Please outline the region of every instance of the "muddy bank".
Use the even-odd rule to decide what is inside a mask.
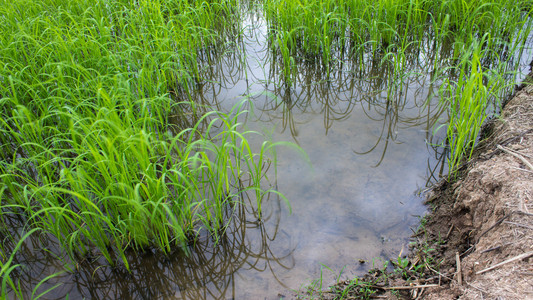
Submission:
[[[352,298],[373,297],[392,299],[533,299],[533,84],[533,71],[505,104],[500,117],[490,121],[484,128],[473,159],[463,165],[454,180],[443,180],[428,194],[427,203],[431,211],[422,221],[414,237],[410,256],[402,260],[390,259],[394,267],[387,270],[373,270],[357,283],[345,281],[332,288],[333,293],[327,292],[325,298],[335,298],[341,293]],[[397,290],[391,290],[391,287],[401,287]]]
[[[411,260],[429,261],[435,264],[425,272],[423,279],[424,284],[436,284],[441,286],[422,289],[413,289],[409,295],[429,299],[519,299],[533,299],[533,165],[533,86],[528,84],[533,81],[530,73],[525,82],[505,105],[500,118],[492,120],[484,129],[481,143],[478,147],[474,159],[464,165],[456,181],[442,181],[427,199],[432,211],[422,229],[418,232],[417,241]]]
[[[505,104],[500,118],[494,119],[486,126],[475,158],[463,166],[457,181],[452,183],[442,182],[434,191],[428,200],[433,210],[425,227],[425,239],[431,241],[440,241],[433,258],[444,261],[439,266],[440,272],[434,272],[444,284],[436,288],[428,288],[423,299],[455,299],[459,296],[463,299],[529,299],[533,298],[533,147],[533,97],[532,74],[530,74],[512,98]]]

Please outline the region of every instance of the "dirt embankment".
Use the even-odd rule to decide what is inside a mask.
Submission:
[[[417,298],[425,299],[533,299],[533,85],[525,83],[521,86],[516,93],[505,105],[500,118],[492,120],[484,130],[483,140],[477,148],[475,158],[462,167],[458,180],[452,183],[442,182],[433,192],[428,201],[433,210],[423,231],[424,237],[419,239],[419,245],[424,241],[432,241],[435,252],[430,256],[437,262],[444,261],[440,264],[439,271],[434,272],[442,286],[418,290]],[[525,81],[533,84],[532,74]],[[425,249],[420,247],[415,250],[419,252]]]
[[[461,167],[455,180],[442,180],[428,196],[427,203],[433,210],[424,219],[414,239],[414,246],[409,257],[390,260],[394,265],[394,271],[372,270],[359,281],[350,280],[339,283],[329,291],[320,295],[325,299],[337,299],[341,293],[347,299],[374,298],[399,299],[533,299],[533,71],[504,106],[500,117],[490,121],[483,130],[481,140],[472,159]]]

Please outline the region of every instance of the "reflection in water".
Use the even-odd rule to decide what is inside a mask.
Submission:
[[[177,252],[167,256],[149,250],[141,255],[129,254],[131,273],[120,267],[110,267],[99,257],[91,256],[73,266],[70,271],[54,278],[40,288],[41,293],[57,283],[63,283],[48,298],[62,299],[68,294],[70,298],[111,299],[158,299],[177,298],[190,299],[275,298],[282,288],[297,288],[309,279],[317,277],[321,262],[336,271],[358,259],[388,258],[398,254],[405,245],[410,226],[417,221],[409,215],[424,212],[413,192],[419,175],[411,170],[435,170],[439,162],[430,157],[426,163],[420,163],[419,153],[428,154],[424,140],[431,137],[430,131],[437,122],[441,111],[432,98],[435,93],[427,75],[421,74],[397,80],[390,65],[368,57],[349,63],[344,62],[325,77],[321,66],[303,62],[298,65],[298,82],[289,89],[279,82],[277,64],[261,36],[266,30],[255,19],[236,43],[222,54],[216,53],[219,49],[205,49],[198,55],[204,67],[202,87],[192,95],[198,106],[177,105],[174,111],[176,130],[194,124],[208,106],[226,112],[245,96],[252,105],[244,121],[249,129],[268,132],[274,126],[273,139],[296,141],[309,155],[314,165],[314,172],[300,159],[285,151],[279,151],[278,173],[269,176],[290,200],[294,214],[288,218],[287,209],[274,194],[263,202],[264,217],[259,223],[251,210],[256,199],[243,199],[246,203],[227,216],[231,222],[226,232],[217,243],[204,234],[198,243],[190,246],[190,256]],[[15,260],[26,266],[17,275],[28,294],[42,278],[63,269],[63,261],[55,257],[60,252],[55,243],[46,236],[36,236],[26,242]],[[372,266],[355,264],[345,269],[345,275],[359,274]],[[171,88],[170,96],[177,102],[183,100],[186,92]],[[393,162],[384,165],[386,156],[391,157]],[[439,148],[430,148],[429,153],[438,153]],[[412,65],[408,68],[421,69],[425,67]],[[404,153],[415,154],[414,159]],[[21,228],[19,223],[11,228]]]
[[[176,105],[171,115],[177,131],[194,124],[209,106],[226,113],[244,98],[248,99],[250,113],[242,115],[243,128],[268,134],[275,141],[292,141],[300,145],[307,153],[313,164],[312,168],[293,152],[278,149],[278,167],[269,169],[270,182],[290,200],[293,214],[289,216],[287,207],[273,194],[263,201],[263,218],[258,223],[253,210],[255,199],[242,198],[244,203],[226,216],[231,222],[226,232],[217,243],[204,233],[198,243],[190,246],[190,256],[177,252],[167,256],[149,250],[139,256],[130,253],[131,274],[119,267],[113,268],[94,255],[73,266],[72,270],[52,279],[40,288],[39,293],[58,283],[63,283],[48,298],[63,299],[67,294],[72,299],[158,299],[163,298],[206,299],[279,299],[277,293],[286,288],[294,289],[319,276],[320,264],[336,270],[344,269],[345,276],[360,275],[373,265],[353,263],[359,259],[371,262],[376,257],[390,259],[406,249],[410,228],[418,222],[412,215],[422,215],[425,210],[415,190],[427,187],[445,172],[445,152],[438,145],[442,136],[432,134],[443,112],[437,98],[439,82],[434,80],[452,69],[440,68],[447,62],[434,62],[436,56],[445,57],[456,50],[443,47],[436,49],[429,31],[428,38],[401,57],[360,54],[349,60],[337,58],[331,61],[329,72],[325,72],[322,65],[299,60],[294,84],[287,88],[279,71],[279,57],[273,56],[267,36],[267,29],[258,10],[251,8],[238,38],[227,45],[203,49],[197,56],[202,69],[196,92],[169,87],[169,97],[178,102],[192,98],[197,105]],[[29,294],[41,279],[64,268],[55,242],[42,235],[28,239],[15,259],[25,267],[16,271],[25,292]],[[22,220],[7,218],[6,228],[21,228]],[[8,254],[15,245],[6,241],[3,246]],[[329,284],[327,274],[323,274],[325,285]]]
[[[381,58],[370,53],[354,57],[354,60],[337,61],[337,68],[329,72],[325,72],[320,64],[307,63],[304,59],[297,63],[297,83],[289,87],[283,84],[278,70],[280,63],[272,54],[270,42],[266,37],[267,29],[261,19],[256,16],[248,19],[241,40],[237,41],[242,51],[233,51],[220,56],[219,64],[209,66],[205,78],[215,78],[209,81],[192,97],[202,103],[207,103],[221,110],[230,107],[239,99],[245,97],[253,101],[258,119],[253,121],[269,124],[280,118],[282,129],[290,131],[297,143],[298,126],[305,126],[306,121],[295,118],[306,114],[322,114],[326,135],[335,122],[339,122],[349,118],[356,106],[361,106],[370,120],[381,123],[382,130],[374,146],[368,150],[355,152],[362,153],[373,151],[380,142],[394,141],[397,126],[412,127],[424,124],[428,132],[427,137],[443,112],[435,98],[438,93],[433,77],[437,64],[432,63],[431,56],[435,56],[435,45],[431,43],[414,48],[401,59],[402,63],[399,67],[394,57]],[[412,112],[413,108],[418,109],[416,113]],[[403,116],[409,110],[409,116]]]
[[[58,282],[63,284],[47,296],[47,298],[62,299],[68,296],[73,299],[160,299],[164,298],[197,299],[232,299],[236,297],[236,277],[239,271],[265,272],[276,278],[275,269],[290,269],[294,267],[293,246],[287,243],[282,251],[275,252],[269,247],[283,231],[278,229],[281,211],[280,199],[273,194],[268,199],[264,199],[263,212],[264,216],[261,222],[247,219],[255,213],[250,210],[255,199],[246,199],[246,205],[240,205],[234,210],[228,209],[228,217],[231,221],[225,233],[217,243],[205,235],[194,245],[190,246],[190,255],[179,252],[166,256],[154,251],[147,251],[138,256],[131,252],[128,258],[132,272],[130,273],[123,267],[107,267],[105,261],[96,257],[89,257],[80,262],[69,272],[54,278],[42,287],[43,291]],[[55,243],[51,242],[46,236],[34,236],[23,244],[16,258],[16,262],[21,262],[26,266],[15,276],[21,280],[24,292],[31,293],[31,288],[36,286],[39,280],[47,276],[54,270],[62,270],[63,262],[55,257],[53,253],[59,253]],[[20,220],[13,220],[10,225],[20,227]],[[12,250],[14,245],[6,244],[3,246]],[[282,287],[284,282],[277,281]]]
[[[241,120],[247,129],[267,133],[276,141],[294,141],[308,153],[313,165],[312,169],[295,155],[283,150],[278,153],[278,172],[269,178],[276,179],[278,189],[290,199],[294,214],[280,221],[280,228],[286,232],[286,239],[296,245],[292,256],[295,264],[293,268],[275,271],[277,282],[281,281],[291,288],[297,288],[307,280],[317,277],[321,262],[337,271],[346,265],[345,274],[360,274],[371,265],[350,264],[356,259],[391,258],[406,250],[407,239],[411,232],[408,228],[418,222],[413,216],[423,214],[424,209],[415,191],[430,185],[444,169],[442,149],[434,145],[440,142],[432,133],[443,111],[438,104],[438,83],[433,80],[433,65],[427,66],[422,52],[413,52],[402,67],[405,73],[399,75],[395,70],[394,57],[385,62],[367,55],[353,61],[338,63],[337,68],[327,74],[317,65],[298,62],[297,80],[289,87],[283,83],[277,70],[279,63],[272,55],[267,41],[260,37],[267,33],[263,23],[251,19],[243,33],[240,54],[229,53],[214,70],[221,80],[208,82],[195,96],[225,112],[244,97],[248,99],[250,113]],[[280,289],[269,276],[241,270],[239,295],[275,298],[270,286]],[[249,294],[248,284],[252,284],[259,291],[255,294]],[[276,243],[271,243],[271,249],[281,247]]]

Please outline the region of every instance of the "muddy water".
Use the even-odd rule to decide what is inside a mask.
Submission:
[[[277,299],[322,277],[325,286],[332,283],[342,270],[341,279],[361,274],[373,266],[382,266],[382,260],[394,258],[406,251],[409,237],[425,210],[417,194],[442,172],[442,149],[431,145],[443,137],[444,129],[433,136],[433,131],[444,118],[437,104],[436,89],[430,82],[430,72],[423,59],[415,61],[409,69],[415,76],[406,76],[392,88],[391,72],[370,59],[364,62],[363,70],[356,71],[348,64],[338,64],[327,78],[317,66],[298,65],[299,76],[294,85],[288,88],[283,84],[265,38],[266,28],[259,19],[249,18],[241,40],[235,41],[242,50],[220,56],[206,71],[207,82],[195,96],[197,100],[209,104],[224,112],[244,100],[250,112],[242,116],[243,128],[263,133],[274,141],[286,141],[296,143],[308,154],[310,164],[294,150],[282,147],[277,150],[277,168],[270,168],[268,185],[276,188],[289,199],[292,212],[284,202],[273,194],[263,202],[264,217],[261,223],[243,208],[236,213],[225,237],[216,245],[206,237],[192,248],[189,257],[178,251],[167,257],[149,251],[139,256],[131,254],[131,274],[122,268],[97,267],[106,263],[98,257],[73,266],[70,270],[52,279],[37,291],[43,292],[57,283],[62,284],[46,296],[47,299],[61,299],[68,295],[72,299]],[[42,237],[28,240],[17,259],[26,267],[19,274],[24,289],[29,291],[43,278],[63,269],[63,262],[55,258],[53,241]],[[47,253],[39,250],[44,246],[53,250]],[[260,147],[261,137],[253,138]]]

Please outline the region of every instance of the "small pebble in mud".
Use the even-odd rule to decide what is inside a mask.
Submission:
[[[362,259],[360,259],[358,260],[360,264],[364,264],[366,261]]]

